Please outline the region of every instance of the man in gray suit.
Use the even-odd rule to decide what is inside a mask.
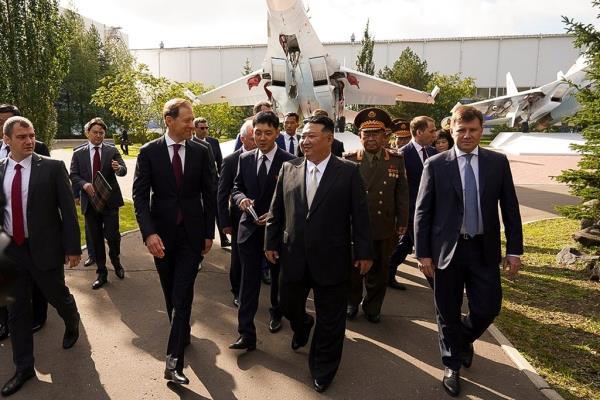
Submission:
[[[341,360],[346,320],[346,300],[352,265],[365,275],[371,267],[373,258],[372,239],[369,220],[367,198],[358,166],[352,162],[338,158],[331,153],[334,125],[332,120],[324,116],[314,116],[307,119],[302,132],[301,145],[305,158],[297,158],[282,165],[267,221],[265,247],[267,259],[272,263],[280,262],[280,303],[284,316],[288,319],[294,332],[291,346],[294,351],[307,344],[314,319],[306,313],[306,302],[309,291],[313,290],[316,315],[316,324],[309,356],[309,366],[313,380],[314,389],[318,392],[325,391],[334,378]]]
[[[499,264],[501,260],[501,244],[498,204],[501,210],[506,239],[506,253],[505,266],[509,267],[510,276],[516,275],[521,265],[520,256],[523,252],[522,228],[518,202],[508,161],[505,155],[479,147],[482,132],[483,115],[473,107],[461,106],[454,111],[451,119],[452,133],[456,145],[453,149],[428,158],[425,163],[417,199],[414,225],[416,250],[419,266],[426,277],[433,278],[435,303],[440,346],[445,370],[442,382],[445,390],[454,397],[460,393],[459,371],[462,366],[469,368],[473,358],[473,342],[480,337],[500,312],[502,295]],[[461,308],[465,287],[468,299],[468,314],[461,318]]]
[[[10,156],[0,161],[0,180],[3,189],[0,193],[0,218],[4,230],[12,239],[5,252],[18,266],[18,279],[11,293],[15,301],[9,308],[9,327],[16,373],[1,389],[2,396],[8,396],[19,390],[26,381],[35,376],[33,346],[31,292],[32,282],[36,283],[45,297],[56,309],[64,321],[66,329],[63,339],[63,348],[68,349],[75,344],[79,336],[79,315],[75,301],[65,284],[63,263],[68,263],[71,268],[78,264],[81,257],[80,234],[70,182],[63,162],[34,154],[35,134],[32,123],[24,117],[15,116],[8,119],[4,126],[4,139],[11,148]]]
[[[85,125],[85,131],[89,141],[85,146],[80,147],[75,150],[71,161],[70,176],[75,191],[81,190],[81,209],[91,236],[97,268],[97,276],[91,287],[95,290],[107,283],[106,255],[104,241],[105,237],[109,247],[109,256],[118,279],[124,279],[124,269],[120,261],[119,208],[124,205],[123,199],[116,176],[125,176],[128,170],[117,148],[103,142],[107,127],[101,118],[94,118]],[[99,211],[92,206],[90,199],[96,195],[93,185],[93,181],[97,173],[101,173],[112,188],[110,195],[103,210]]]

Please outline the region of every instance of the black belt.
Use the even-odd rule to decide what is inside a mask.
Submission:
[[[483,234],[479,234],[477,235],[471,236],[467,234],[462,233],[458,236],[460,240],[469,241],[479,240],[483,238]]]

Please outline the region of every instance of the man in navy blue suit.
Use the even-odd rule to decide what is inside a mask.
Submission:
[[[517,274],[521,264],[520,257],[523,253],[522,226],[518,202],[508,160],[505,155],[479,147],[483,129],[483,114],[473,107],[461,106],[454,111],[451,119],[452,135],[456,145],[452,148],[428,159],[425,163],[417,199],[414,224],[416,255],[419,261],[419,267],[426,276],[434,281],[434,294],[440,349],[445,370],[442,382],[445,390],[453,397],[460,393],[460,367],[470,368],[473,358],[473,342],[481,336],[500,312],[502,295],[499,263],[502,259],[499,215],[498,210],[500,205],[506,241],[506,256],[504,266],[509,268],[509,278]],[[465,288],[468,300],[468,314],[460,316]]]
[[[238,331],[240,335],[237,341],[230,345],[231,349],[252,351],[256,348],[256,332],[254,318],[258,308],[261,278],[261,265],[264,258],[264,249],[265,226],[271,201],[276,185],[279,172],[283,163],[296,157],[276,146],[275,141],[279,134],[279,119],[272,111],[258,112],[253,121],[254,135],[257,149],[240,155],[238,170],[234,183],[233,196],[234,202],[243,212],[239,224],[237,240],[242,269],[238,317]],[[270,332],[274,333],[280,330],[282,315],[279,304],[279,267],[270,263],[272,276],[271,291],[271,318],[269,326]]]
[[[400,236],[398,244],[390,259],[388,281],[388,285],[393,288],[401,290],[406,290],[405,286],[396,280],[397,267],[404,262],[408,254],[412,252],[414,240],[413,227],[416,200],[424,162],[430,157],[437,153],[432,144],[435,138],[436,131],[435,122],[432,118],[425,116],[418,116],[413,119],[410,124],[410,129],[412,137],[411,141],[398,151],[404,158],[409,190],[409,220],[406,233]]]

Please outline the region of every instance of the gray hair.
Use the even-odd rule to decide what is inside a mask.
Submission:
[[[253,120],[246,120],[242,125],[240,129],[239,135],[245,137],[249,128],[253,128]]]
[[[13,116],[6,120],[3,129],[3,134],[9,136],[7,137],[12,137],[13,129],[14,131],[14,126],[18,124],[20,126],[24,128],[33,128],[32,122],[28,119],[24,117],[20,116]]]

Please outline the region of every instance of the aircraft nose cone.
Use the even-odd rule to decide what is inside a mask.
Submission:
[[[281,12],[287,10],[291,8],[296,4],[298,0],[267,0],[267,5],[270,11]]]

